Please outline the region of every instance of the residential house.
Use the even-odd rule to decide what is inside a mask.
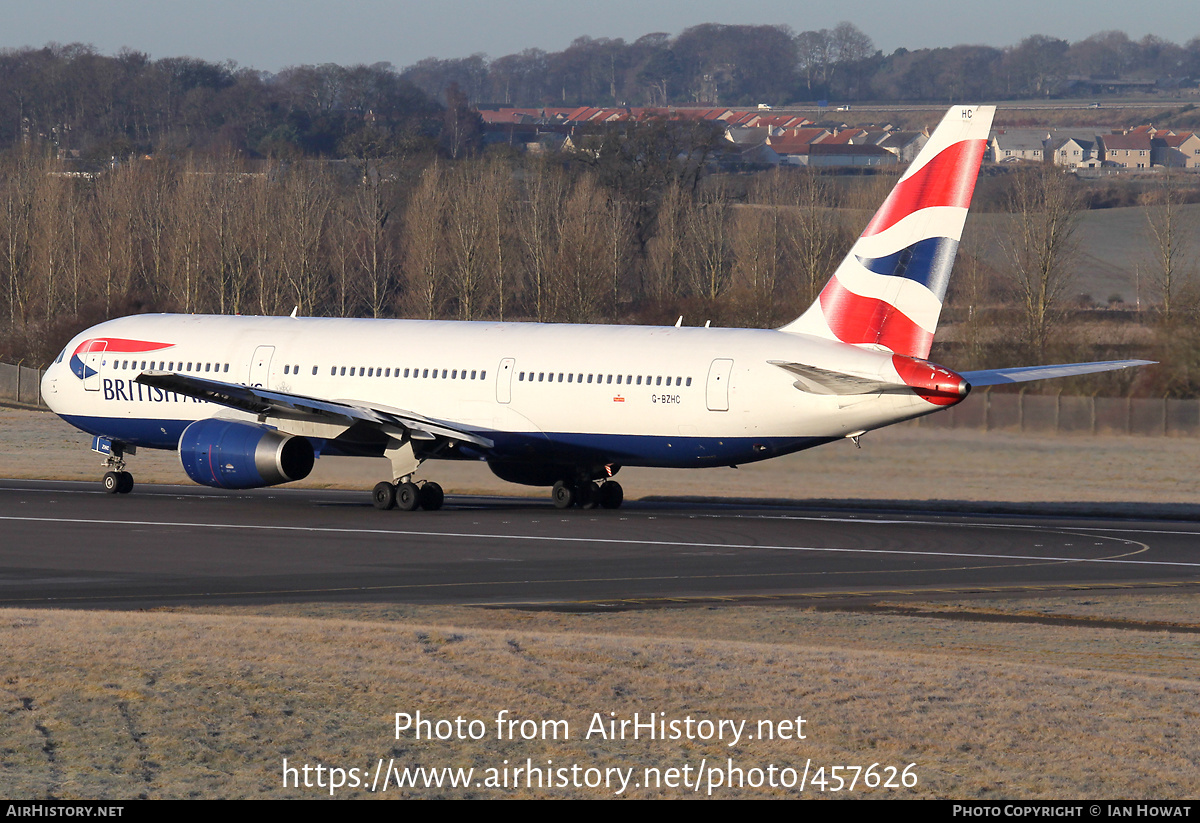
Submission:
[[[989,151],[995,163],[1025,162],[1046,162],[1045,143],[1051,136],[1048,129],[1008,129],[1006,130],[995,130],[989,142]]]
[[[1131,169],[1150,168],[1152,147],[1150,136],[1145,132],[1140,133],[1099,135],[1101,147],[1101,158],[1106,166]]]
[[[1200,136],[1193,132],[1186,132],[1155,137],[1151,140],[1152,152],[1152,164],[1157,165],[1184,168],[1195,168],[1200,167]]]

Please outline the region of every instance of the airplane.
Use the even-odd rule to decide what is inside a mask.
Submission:
[[[43,376],[43,398],[61,418],[93,436],[93,449],[105,456],[104,489],[127,494],[134,485],[124,459],[140,448],[177,450],[186,474],[196,483],[233,490],[301,481],[324,454],[388,458],[391,475],[372,490],[377,509],[438,510],[445,496],[436,481],[415,479],[417,470],[429,459],[483,460],[504,481],[551,488],[556,507],[618,508],[625,495],[614,477],[622,466],[697,468],[741,465],[811,448],[951,407],[976,387],[1148,365],[1150,361],[1124,360],[956,373],[927,359],[995,110],[994,106],[954,106],[947,113],[807,312],[778,329],[628,326],[364,319],[151,314],[118,318],[92,327],[73,338]]]

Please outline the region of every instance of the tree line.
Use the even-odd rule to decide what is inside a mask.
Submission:
[[[1136,42],[1120,31],[1105,31],[1074,43],[1035,34],[1007,48],[965,45],[933,49],[898,49],[885,56],[857,26],[847,22],[830,29],[795,32],[787,26],[698,25],[677,34],[653,33],[634,40],[581,37],[559,53],[532,49],[492,59],[480,54],[458,59],[429,58],[399,70],[388,63],[346,66],[331,64],[294,66],[275,73],[190,58],[153,59],[129,48],[109,57],[81,43],[0,51],[0,146],[37,143],[94,165],[136,154],[226,150],[283,160],[306,156],[346,159],[411,156],[438,152],[455,157],[479,119],[468,111],[471,106],[654,106],[683,105],[746,106],[820,100],[953,101],[1052,97],[1078,90],[1083,79],[1180,81],[1200,77],[1200,36],[1181,46],[1150,34]]]
[[[557,322],[672,321],[682,306],[691,321],[765,326],[784,321],[808,304],[854,236],[833,209],[840,196],[821,174],[779,172],[757,177],[739,200],[718,179],[701,185],[681,161],[668,170],[660,193],[648,199],[634,199],[605,181],[603,169],[511,155],[477,157],[408,169],[395,162],[249,161],[232,154],[134,160],[97,174],[65,173],[58,162],[32,151],[15,151],[0,161],[0,357],[45,362],[78,330],[102,319],[140,311],[279,315],[298,307],[302,315],[518,320]]]
[[[687,323],[773,328],[797,316],[810,304],[895,180],[895,172],[847,177],[787,168],[757,175],[701,176],[702,164],[689,152],[638,150],[632,158],[617,151],[651,136],[640,134],[606,150],[603,136],[574,162],[502,152],[417,164],[394,161],[248,160],[232,152],[134,160],[94,174],[71,172],[45,154],[22,148],[0,158],[0,359],[45,364],[80,330],[107,318],[145,311],[239,314],[392,317],[505,321],[673,323],[681,313]],[[1158,370],[1095,376],[1077,381],[1074,391],[1195,396],[1200,373],[1194,213],[1181,207],[1189,185],[1167,177],[1146,198],[1147,235],[1154,253],[1142,272],[1145,292],[1157,304],[1140,325],[1152,338],[1133,341],[1097,312],[1080,312],[1070,275],[1079,255],[1077,228],[1084,207],[1082,183],[1049,166],[1006,169],[987,197],[1008,217],[997,251],[965,239],[947,301],[945,327],[933,354],[960,369],[1139,356],[1165,361]]]
[[[1151,80],[1171,84],[1200,77],[1200,35],[1181,45],[1150,34],[1136,42],[1120,31],[1105,31],[1075,42],[1034,34],[1009,47],[962,45],[947,48],[897,49],[889,55],[877,49],[870,37],[852,23],[844,22],[833,28],[795,32],[789,26],[696,25],[673,37],[664,33],[648,34],[630,43],[620,39],[580,37],[560,53],[531,49],[493,59],[481,54],[455,59],[427,58],[403,70],[401,75],[434,97],[454,82],[474,103],[519,106],[649,106],[709,104],[716,106],[747,106],[821,100],[926,101],[946,102],[1055,97],[1076,90],[1090,95],[1093,80]]]

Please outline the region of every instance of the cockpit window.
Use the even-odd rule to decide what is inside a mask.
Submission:
[[[68,346],[61,351],[54,362],[59,364],[63,360],[67,350]]]

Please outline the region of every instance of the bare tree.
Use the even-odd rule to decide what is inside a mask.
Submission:
[[[496,316],[502,322],[518,288],[515,276],[517,251],[515,247],[514,226],[516,192],[511,168],[503,160],[495,159],[488,162],[483,169],[479,182],[482,187],[482,219],[484,223],[485,239],[485,266],[491,273],[491,282]]]
[[[99,178],[94,195],[89,203],[94,234],[92,249],[92,264],[96,283],[94,287],[103,303],[105,317],[111,316],[115,299],[128,295],[132,285],[132,276],[136,266],[135,255],[135,231],[138,205],[138,174],[132,164],[124,164]]]
[[[555,283],[557,319],[569,322],[593,322],[598,319],[608,290],[607,273],[604,264],[606,240],[604,197],[592,175],[586,175],[577,182],[564,205],[556,267]]]
[[[650,298],[661,301],[678,296],[680,272],[683,266],[685,228],[687,213],[691,207],[690,201],[680,181],[672,180],[662,195],[656,217],[656,231],[648,243],[644,292]]]
[[[184,165],[174,188],[166,217],[166,250],[168,275],[167,288],[172,301],[179,311],[192,314],[200,310],[200,296],[205,269],[204,259],[208,245],[204,230],[210,209],[209,194],[209,173],[199,167],[193,159],[189,159]]]
[[[361,296],[372,317],[381,317],[391,299],[396,277],[397,261],[393,229],[388,229],[393,207],[391,186],[379,176],[366,180],[353,191],[348,203],[349,221],[357,240],[354,246],[359,274],[358,280]]]
[[[729,283],[732,255],[730,242],[729,217],[730,205],[725,189],[721,186],[713,186],[702,193],[696,206],[689,210],[685,221],[687,238],[685,257],[692,293],[713,303],[723,295]]]
[[[555,315],[554,292],[551,286],[554,258],[559,247],[562,210],[567,191],[566,179],[561,169],[548,163],[537,162],[527,167],[524,184],[524,198],[516,216],[517,231],[523,252],[525,290],[530,301],[533,316],[539,321],[549,320]]]
[[[825,178],[817,173],[806,170],[797,177],[792,201],[796,206],[790,226],[793,258],[796,262],[797,281],[793,282],[789,291],[797,296],[799,304],[792,307],[797,312],[812,302],[829,277],[848,242],[835,216],[833,195]]]
[[[409,201],[405,216],[405,249],[403,271],[406,287],[406,303],[408,313],[427,319],[434,319],[440,316],[444,299],[444,284],[442,280],[445,271],[444,246],[442,234],[447,205],[445,182],[446,177],[440,165],[435,163],[425,170],[415,191]]]
[[[1196,230],[1195,220],[1181,207],[1182,201],[1178,177],[1168,165],[1163,170],[1154,191],[1154,202],[1146,211],[1148,233],[1154,256],[1153,278],[1160,292],[1163,320],[1171,322],[1177,297],[1189,288],[1194,268],[1188,260]]]
[[[15,328],[19,322],[25,322],[29,297],[29,270],[32,253],[33,219],[37,179],[45,174],[45,166],[31,151],[21,150],[8,158],[0,175],[0,263],[5,277],[5,300],[10,328]]]
[[[483,183],[480,178],[481,164],[473,162],[462,164],[448,175],[447,184],[455,195],[447,201],[446,235],[449,281],[459,320],[473,320],[485,313],[487,297],[483,290],[488,285],[485,268],[485,255],[489,251],[487,229],[483,215],[487,211],[486,196]]]
[[[316,314],[324,291],[325,260],[320,255],[330,215],[332,194],[330,181],[324,167],[309,163],[296,163],[291,166],[284,177],[275,217],[279,222],[278,240],[280,265],[296,306],[304,313]],[[276,306],[273,313],[283,310],[286,306]]]
[[[1020,170],[1014,177],[1008,206],[1013,219],[1012,230],[1001,241],[1007,256],[1010,276],[1024,314],[1025,342],[1038,357],[1043,356],[1052,331],[1062,317],[1061,304],[1072,281],[1072,264],[1078,249],[1076,231],[1082,211],[1082,205],[1066,173],[1050,166],[1039,165]]]

